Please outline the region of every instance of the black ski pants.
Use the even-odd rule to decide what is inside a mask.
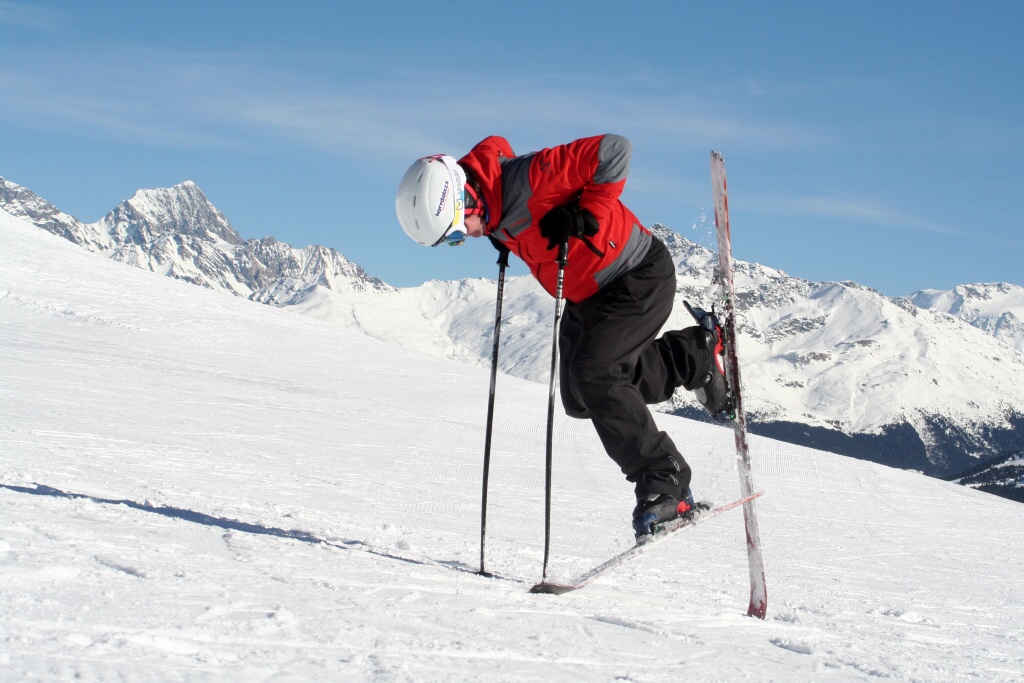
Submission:
[[[691,381],[695,371],[699,328],[692,327],[655,337],[671,313],[676,289],[675,266],[665,245],[655,238],[642,262],[581,303],[567,303],[559,334],[561,399],[568,416],[591,419],[608,455],[617,463],[629,481],[634,483],[638,500],[647,495],[666,492],[679,498],[690,485],[691,470],[668,435],[658,430],[648,405],[669,400],[676,388]]]

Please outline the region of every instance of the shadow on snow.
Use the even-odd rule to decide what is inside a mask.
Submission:
[[[87,500],[98,504],[109,505],[121,505],[134,509],[202,525],[240,532],[290,539],[312,544],[347,550],[355,550],[382,557],[415,565],[436,566],[463,572],[478,574],[476,570],[460,562],[421,560],[404,557],[377,549],[362,541],[354,540],[330,541],[303,530],[278,528],[214,516],[192,510],[170,506],[157,506],[126,499],[111,499],[64,491],[50,486],[36,483],[33,487],[0,484],[0,488],[15,492],[58,498]]]

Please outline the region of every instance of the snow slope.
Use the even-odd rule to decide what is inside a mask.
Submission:
[[[0,211],[0,680],[273,681],[863,681],[881,678],[927,681],[1015,681],[1024,676],[1024,506],[912,473],[755,437],[752,444],[768,573],[769,615],[765,622],[746,618],[746,568],[740,515],[733,513],[694,529],[578,593],[558,597],[526,593],[541,571],[545,386],[505,376],[499,378],[487,564],[501,579],[478,577],[479,474],[488,381],[486,370],[400,349],[333,325],[154,275],[93,255]],[[558,416],[552,578],[572,575],[630,544],[631,491],[602,452],[588,424]],[[737,495],[730,430],[664,415],[658,419],[695,465],[697,493],[722,502]]]

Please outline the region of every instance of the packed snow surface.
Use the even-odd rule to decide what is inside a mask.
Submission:
[[[543,476],[546,385],[500,376],[488,524],[487,567],[497,578],[478,576],[480,478],[488,370],[401,349],[320,321],[164,278],[94,255],[0,211],[0,676],[1,680],[264,681],[870,681],[1016,681],[1024,676],[1024,505],[907,472],[754,437],[751,446],[767,569],[769,608],[765,622],[746,617],[748,583],[741,513],[729,513],[684,533],[580,591],[559,597],[526,592],[540,577],[543,536]],[[557,416],[551,579],[570,578],[630,545],[631,490],[601,449],[588,423]],[[694,466],[697,497],[725,502],[738,496],[731,429],[658,416]]]

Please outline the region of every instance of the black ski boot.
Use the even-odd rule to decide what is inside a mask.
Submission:
[[[727,381],[724,366],[724,344],[722,340],[722,329],[715,314],[693,307],[689,303],[684,301],[684,305],[697,322],[702,332],[698,337],[698,346],[702,354],[695,356],[697,367],[694,377],[684,388],[694,392],[698,400],[713,417],[724,411],[731,416],[735,408],[732,393]]]
[[[689,488],[686,489],[682,500],[669,494],[650,494],[639,499],[633,513],[633,527],[637,543],[641,544],[651,539],[655,533],[657,525],[681,517],[689,517],[693,515],[696,508]]]

